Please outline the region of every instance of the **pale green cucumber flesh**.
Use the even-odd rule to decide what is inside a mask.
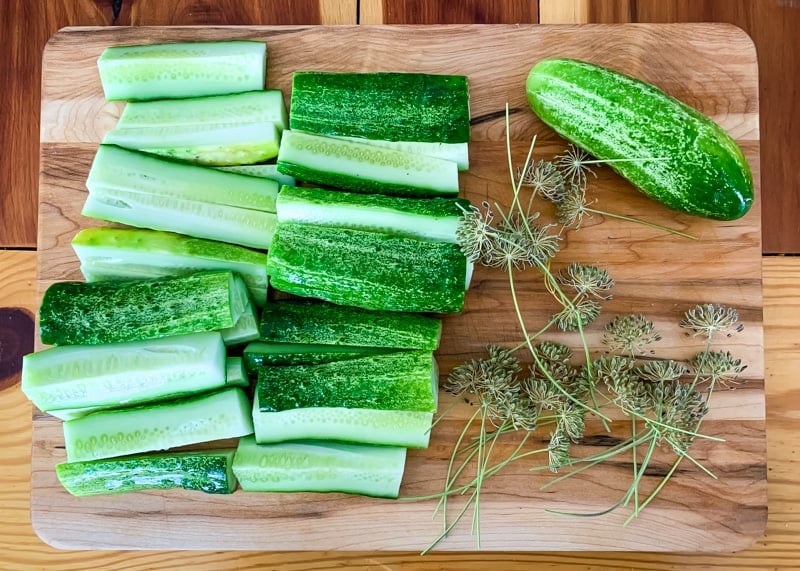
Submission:
[[[278,172],[276,164],[253,164],[251,165],[240,165],[221,167],[215,167],[220,170],[249,176],[272,179],[276,181],[282,186],[296,186],[296,178]]]
[[[257,369],[258,380],[257,389],[261,411],[276,412],[301,408],[328,407],[363,408],[385,410],[405,410],[435,413],[437,397],[433,379],[438,380],[438,371],[431,352],[411,350],[372,355],[315,365],[277,366],[262,366]]]
[[[254,432],[249,400],[241,388],[229,388],[210,395],[204,395],[161,404],[146,405],[110,411],[99,411],[63,424],[66,451],[68,462],[84,461],[167,449],[197,443],[240,437]]]
[[[467,171],[469,166],[468,143],[452,143],[430,142],[406,141],[395,141],[368,139],[356,137],[346,137],[332,136],[332,137],[389,149],[441,159],[448,160],[456,163],[459,171]]]
[[[204,97],[137,102],[130,102],[125,106],[117,124],[117,128],[158,127],[179,127],[202,124],[229,123],[255,123],[274,122],[281,131],[288,128],[288,117],[282,91],[273,89]]]
[[[335,407],[321,407],[294,409],[277,412],[263,412],[259,410],[258,394],[255,393],[253,411],[255,437],[258,443],[271,443],[307,439],[339,441],[390,446],[399,446],[411,448],[426,448],[429,443],[433,417],[433,413],[427,412]]]
[[[327,135],[337,135],[398,141],[424,141],[454,143],[468,142],[470,134],[470,118],[467,76],[408,73],[352,73],[296,72],[293,77],[290,122],[291,128]]]
[[[51,348],[24,356],[21,378],[21,389],[36,406],[44,411],[130,404],[194,393],[221,387],[225,385],[225,347],[218,331],[173,336],[144,341],[125,342],[102,345],[76,345]]]
[[[266,254],[235,245],[187,236],[175,233],[145,229],[98,227],[81,230],[72,240],[72,246],[81,264],[81,270],[87,281],[104,281],[151,278],[192,273],[201,270],[231,270],[240,275],[249,289],[251,297],[257,305],[263,306],[267,296]]]
[[[121,458],[56,464],[56,473],[60,482],[69,493],[75,496],[84,496],[131,492],[154,489],[168,489],[179,488],[217,494],[230,494],[236,489],[236,480],[232,467],[235,449],[140,455]]]
[[[673,209],[695,215],[714,219],[729,220],[742,217],[753,203],[753,184],[750,169],[742,152],[731,137],[712,120],[654,86],[620,73],[585,62],[555,58],[541,61],[532,68],[526,83],[528,100],[535,113],[559,134],[599,159],[663,159],[613,162],[608,165],[647,195]]]
[[[259,445],[253,437],[243,437],[239,442],[233,462],[233,469],[243,490],[251,492],[340,492],[380,497],[394,498],[398,496],[405,465],[406,449],[401,447],[359,445],[342,443],[309,441]]]
[[[233,327],[220,330],[225,346],[232,347],[247,343],[259,338],[259,318],[253,303],[248,302],[243,311],[236,322]]]
[[[392,311],[443,313],[459,312],[463,307],[467,267],[466,259],[457,244],[419,240],[372,232],[294,223],[281,223],[278,228],[271,244],[267,270],[271,285],[278,290],[305,297],[313,297],[334,303],[372,309]]]
[[[276,203],[278,222],[287,221],[376,231],[426,239],[456,243],[456,233],[460,218],[469,208],[469,202],[462,199],[435,197],[424,199],[348,192],[315,188],[295,187],[284,187],[279,194]]]
[[[395,351],[394,349],[379,347],[366,347],[337,345],[266,342],[262,341],[254,341],[246,346],[243,352],[245,367],[249,374],[257,375],[258,367],[272,365],[311,365],[356,358],[366,355],[379,354]]]
[[[458,171],[456,162],[372,146],[362,143],[298,132],[289,130],[283,133],[278,159],[278,171],[307,182],[361,192],[383,192],[389,194],[412,196],[454,196],[458,194]]]
[[[45,291],[39,314],[41,343],[56,345],[91,345],[159,338],[181,334],[215,330],[231,327],[236,323],[242,310],[237,307],[235,296],[236,280],[233,273],[226,271],[207,271],[181,276],[124,282],[56,282]]]
[[[280,300],[269,304],[261,315],[260,340],[281,343],[358,346],[369,346],[400,349],[425,349],[433,351],[438,348],[441,332],[441,320],[435,317],[413,313],[372,311],[359,308],[332,304],[316,300]]]
[[[266,44],[262,42],[238,41],[190,42],[131,46],[114,46],[105,49],[97,61],[106,100],[143,100],[192,97],[243,92],[264,89],[266,73]]]
[[[249,387],[250,383],[246,371],[243,357],[227,357],[226,362],[226,378],[225,382],[226,386],[240,387],[245,388]]]

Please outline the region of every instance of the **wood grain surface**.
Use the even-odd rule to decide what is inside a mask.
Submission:
[[[729,26],[654,26],[590,27],[482,26],[351,28],[153,28],[73,29],[60,33],[47,44],[43,67],[38,290],[55,281],[81,277],[68,243],[78,228],[96,224],[78,215],[85,196],[84,183],[95,147],[120,112],[120,105],[103,101],[94,62],[105,45],[239,37],[265,39],[271,45],[267,85],[289,92],[292,71],[299,69],[367,71],[382,69],[467,74],[470,78],[472,118],[471,170],[462,177],[462,193],[476,204],[487,199],[509,204],[502,109],[507,101],[512,111],[512,148],[521,163],[532,135],[539,133],[538,156],[553,156],[564,145],[530,113],[522,86],[532,63],[547,55],[582,57],[643,77],[712,116],[739,141],[759,180],[757,71],[753,46],[744,34]],[[719,392],[704,429],[727,440],[723,443],[697,442],[695,456],[719,474],[718,482],[687,466],[638,521],[624,529],[620,524],[627,515],[621,511],[602,519],[567,519],[544,512],[545,507],[592,511],[611,505],[624,490],[631,466],[624,460],[567,481],[550,494],[537,491],[550,476],[531,476],[526,465],[513,465],[486,488],[482,502],[482,548],[489,551],[580,550],[728,551],[745,548],[763,533],[766,514],[760,218],[759,201],[748,216],[730,223],[715,223],[681,215],[653,204],[608,171],[599,169],[591,191],[602,208],[679,228],[701,237],[697,243],[626,222],[594,216],[580,232],[567,234],[558,266],[574,260],[604,265],[616,280],[615,297],[607,306],[608,313],[645,312],[656,321],[665,336],[657,349],[661,355],[684,359],[701,348],[687,341],[676,325],[685,310],[699,302],[721,302],[738,307],[746,329],[727,345],[748,363],[747,384],[740,390]],[[241,492],[227,497],[201,498],[183,492],[132,494],[122,497],[72,498],[57,484],[52,465],[64,459],[60,422],[38,413],[34,418],[31,501],[33,525],[42,538],[55,546],[72,548],[231,549],[421,550],[435,537],[441,524],[431,519],[433,502],[396,502],[330,495],[254,495]],[[458,362],[481,355],[487,342],[516,342],[520,337],[503,275],[491,270],[478,270],[463,315],[447,317],[438,357],[444,375]],[[429,450],[411,452],[401,494],[409,497],[437,492],[440,487],[451,445],[470,409],[462,404],[434,429]],[[517,277],[522,310],[531,323],[543,323],[555,309],[539,280],[530,272]],[[475,539],[463,524],[439,548],[447,552],[475,549]],[[660,458],[646,484],[652,489],[666,465]],[[589,329],[589,341],[597,348],[604,319]],[[587,452],[603,445],[603,439],[588,438],[579,450]],[[515,441],[509,440],[499,452],[511,450]],[[576,346],[575,338],[554,336]]]

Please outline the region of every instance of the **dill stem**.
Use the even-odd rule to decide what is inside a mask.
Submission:
[[[694,437],[701,438],[718,442],[725,442],[725,439],[709,435],[702,434],[695,431],[686,430],[670,424],[664,423],[631,410],[626,409],[625,412],[633,416],[635,416],[643,420],[646,424],[653,425],[670,430],[686,434]]]
[[[626,494],[623,498],[623,505],[627,505],[632,495],[637,491],[654,452],[657,442],[657,438],[655,432],[653,432],[652,439],[646,453],[639,466],[638,472],[635,476]],[[637,505],[633,513],[637,517],[641,508],[641,507]]]
[[[693,240],[698,240],[698,237],[691,234],[686,233],[682,231],[654,223],[628,216],[591,208],[585,205],[584,210],[588,212],[610,217],[627,221],[640,224],[651,228],[656,229]]]
[[[515,352],[524,347],[531,341],[537,338],[541,335],[545,333],[556,323],[557,320],[554,316],[547,324],[543,326],[540,330],[533,334],[528,336],[525,341],[520,342],[519,344],[510,349],[511,352]]]
[[[638,514],[657,496],[672,476],[682,461],[682,456],[679,456],[675,461],[670,469],[655,488],[648,496],[641,505],[639,512],[635,512],[630,515],[623,524],[625,528],[634,518],[638,517]]]
[[[445,526],[441,534],[427,547],[422,551],[420,555],[425,555],[432,549],[441,542],[458,523],[461,519],[472,502],[474,498],[474,492],[473,496],[468,499],[451,524],[447,525],[445,520]]]
[[[637,471],[637,448],[635,445],[632,449],[632,463],[634,478]],[[638,513],[639,507],[639,492],[638,485],[634,493],[634,511]],[[636,434],[636,417],[631,415],[631,426],[632,434]]]
[[[439,422],[443,420],[452,409],[460,402],[456,399],[440,414],[434,420],[431,425],[427,432],[430,432]]]
[[[433,517],[435,517],[439,509],[442,508],[443,520],[443,526],[446,527],[447,523],[446,512],[448,491],[452,485],[451,477],[453,465],[463,440],[479,412],[481,408],[478,408],[468,420],[461,432],[454,447],[449,461],[444,492],[437,506],[434,510]]]
[[[476,545],[480,549],[480,533],[479,516],[480,495],[483,479],[483,472],[485,468],[485,462],[484,455],[486,443],[486,429],[485,431],[487,413],[485,408],[482,407],[481,421],[479,437],[479,444],[477,450],[475,489],[473,495],[474,499],[474,503],[472,525],[472,532],[476,537]],[[495,438],[492,442],[496,442]]]

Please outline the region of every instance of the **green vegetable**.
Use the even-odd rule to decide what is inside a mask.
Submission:
[[[463,199],[437,198],[424,199],[388,196],[380,194],[363,194],[314,188],[294,187],[283,187],[277,199],[276,208],[279,222],[289,221],[383,232],[426,239],[446,241],[455,243],[459,218],[469,209],[469,202]]]
[[[450,143],[405,141],[393,141],[369,139],[364,139],[356,137],[341,137],[328,135],[329,137],[342,139],[377,147],[395,150],[400,152],[426,156],[456,162],[458,171],[467,171],[469,167],[468,143]]]
[[[221,167],[214,167],[219,170],[241,174],[255,177],[271,179],[277,182],[282,186],[295,186],[296,181],[293,177],[279,173],[276,164],[256,164],[254,165],[240,165]]]
[[[737,219],[746,214],[753,203],[753,184],[751,172],[742,151],[724,130],[707,117],[652,85],[614,71],[585,62],[557,58],[542,60],[533,67],[526,82],[528,101],[536,114],[562,136],[603,161],[647,195],[674,209],[693,215],[723,220]]]
[[[448,313],[462,310],[467,279],[467,261],[457,244],[421,240],[373,232],[295,223],[280,223],[269,254],[267,271],[272,286],[278,290],[306,297],[314,297],[335,303],[371,309],[394,311]]]
[[[265,445],[258,445],[252,436],[240,439],[233,463],[233,469],[243,490],[255,492],[341,492],[380,497],[397,498],[405,465],[406,449],[401,447],[371,446],[329,442],[293,442]]]
[[[21,389],[37,407],[44,411],[50,410],[121,405],[174,397],[223,387],[225,383],[225,347],[218,331],[180,335],[158,339],[97,345],[77,345],[51,348],[24,356],[21,379]]]
[[[228,494],[234,491],[237,483],[232,467],[235,450],[230,449],[142,455],[110,459],[56,464],[56,473],[60,482],[69,493],[75,496],[131,492],[140,490],[181,488],[209,493]]]
[[[41,343],[59,345],[92,345],[160,338],[179,334],[218,330],[233,327],[245,311],[249,302],[246,288],[240,277],[228,271],[208,271],[182,276],[124,282],[60,282],[52,284],[45,292],[40,309],[39,319]]]
[[[208,395],[202,395],[180,400],[107,411],[97,411],[77,419],[66,421],[63,425],[66,451],[68,462],[84,461],[166,449],[192,444],[242,436],[253,433],[253,427],[249,400],[241,388],[230,388]]]
[[[296,72],[293,77],[290,128],[325,135],[336,135],[396,141],[422,141],[448,143],[464,143],[469,141],[470,130],[469,95],[466,76],[421,74],[417,73],[352,73]]]
[[[264,89],[266,73],[266,45],[262,42],[240,41],[220,41],[216,42],[198,42],[172,43],[132,46],[117,46],[106,48],[98,60],[99,73],[106,99],[111,100],[142,100],[190,97],[233,93]]]
[[[237,387],[247,388],[250,384],[246,371],[243,357],[228,357],[226,360],[226,386],[232,387],[239,386]]]
[[[72,242],[72,246],[81,263],[81,270],[87,281],[107,281],[152,278],[191,273],[200,270],[231,270],[240,275],[247,286],[253,301],[260,306],[264,305],[267,293],[266,254],[234,245],[165,232],[144,229],[126,228],[98,227],[84,229],[77,233]]]
[[[455,162],[371,145],[338,138],[314,135],[291,130],[283,133],[278,159],[278,171],[306,182],[360,192],[380,192],[388,194],[411,196],[454,196],[458,194],[458,168]]]
[[[430,351],[399,351],[385,354],[365,356],[358,358],[315,365],[260,367],[257,372],[258,376],[257,388],[260,410],[266,412],[277,412],[302,408],[321,407],[336,407],[435,412],[438,381],[438,369]]]
[[[246,370],[255,375],[259,367],[263,365],[311,365],[355,358],[373,354],[381,354],[396,351],[396,349],[392,349],[380,347],[367,347],[340,345],[283,343],[257,341],[248,344],[243,351],[243,357]]]
[[[89,194],[81,214],[86,216],[135,226],[168,231],[264,249],[269,247],[276,223],[275,202],[280,187],[276,181],[174,162],[111,145],[100,145],[86,182]]]
[[[434,350],[438,348],[441,331],[441,321],[434,317],[409,313],[372,311],[358,308],[331,304],[315,300],[281,300],[271,303],[262,313],[260,327],[260,337],[262,341],[282,343],[334,345]]]

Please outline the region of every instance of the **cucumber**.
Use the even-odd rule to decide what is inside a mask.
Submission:
[[[405,141],[390,141],[384,140],[364,139],[356,137],[342,137],[328,135],[332,138],[337,138],[354,142],[363,143],[382,148],[392,149],[398,151],[437,158],[455,162],[459,171],[467,171],[469,166],[468,143],[451,143],[429,142]]]
[[[469,208],[469,202],[463,199],[437,198],[424,199],[388,196],[377,194],[363,194],[315,188],[293,187],[284,187],[279,194],[276,203],[278,222],[288,221],[376,231],[433,240],[438,240],[456,243],[456,232],[460,218]]]
[[[278,172],[276,164],[255,164],[253,165],[240,165],[221,167],[214,167],[219,170],[241,174],[249,176],[272,179],[276,181],[282,186],[296,186],[296,178]]]
[[[325,440],[333,440],[385,446],[400,446],[410,448],[426,448],[429,444],[433,418],[433,413],[417,411],[381,410],[363,408],[321,407],[290,409],[278,412],[263,412],[259,410],[260,404],[257,392],[254,397],[253,414],[255,437],[258,443],[272,443],[306,439]]]
[[[139,101],[130,102],[125,106],[117,124],[117,128],[172,127],[181,127],[204,124],[236,123],[241,124],[270,122],[275,124],[280,131],[288,129],[288,117],[282,91],[274,89],[214,96],[189,98],[175,100]]]
[[[435,412],[438,388],[438,368],[431,352],[414,350],[363,356],[358,358],[315,365],[279,366],[262,366],[257,370],[258,382],[256,390],[259,396],[260,410],[264,412],[275,412],[304,408],[324,407],[331,408],[336,407]]]
[[[609,166],[648,196],[673,209],[693,215],[720,220],[732,220],[744,216],[751,207],[754,195],[752,176],[744,155],[733,139],[712,120],[654,86],[623,74],[586,62],[557,58],[539,61],[531,70],[526,83],[527,98],[534,112],[560,135],[602,160],[661,158],[668,160],[611,162]]]
[[[372,139],[450,143],[464,143],[469,141],[470,129],[469,96],[467,77],[455,75],[437,75],[417,73],[337,73],[308,71],[294,73],[291,100],[290,128],[325,135],[339,135]]]
[[[107,100],[143,100],[191,97],[234,93],[264,89],[266,73],[266,44],[262,42],[244,41],[214,41],[208,42],[191,42],[128,46],[114,46],[105,49],[97,61],[101,82]]]
[[[23,356],[21,387],[23,392],[39,409],[46,411],[77,408],[121,405],[175,397],[222,387],[226,383],[225,348],[219,332],[203,332],[144,341],[127,342],[89,346],[82,345],[55,347]]]
[[[366,193],[378,192],[403,196],[456,196],[458,192],[458,170],[456,162],[373,146],[363,143],[289,130],[283,133],[277,164],[279,172],[310,183]]]
[[[250,492],[340,492],[378,497],[394,498],[398,496],[405,465],[406,448],[398,447],[357,445],[343,443],[306,441],[263,445],[258,445],[253,437],[243,437],[239,442],[233,461],[233,469],[243,490]]]
[[[250,384],[245,367],[244,360],[242,357],[228,357],[226,360],[226,378],[225,382],[226,386],[247,388]]]
[[[237,481],[232,468],[235,449],[138,455],[121,458],[56,464],[56,473],[60,482],[70,494],[80,497],[101,494],[123,493],[154,489],[160,490],[178,488],[216,494],[230,494],[236,489]]]
[[[268,259],[267,273],[274,289],[305,297],[313,297],[338,304],[387,311],[446,313],[459,312],[463,307],[467,275],[467,261],[457,244],[428,241],[373,232],[295,223],[280,223],[276,232]]]
[[[366,355],[381,354],[395,351],[395,349],[379,347],[365,347],[341,345],[282,343],[255,341],[247,345],[243,352],[243,356],[245,368],[248,373],[255,375],[259,367],[266,365],[312,365],[362,357]]]
[[[41,343],[53,345],[93,345],[158,338],[181,334],[216,330],[233,327],[247,307],[247,292],[241,278],[228,271],[208,271],[182,276],[124,282],[59,282],[53,284],[45,291],[39,313]]]
[[[180,400],[108,411],[99,411],[63,423],[67,462],[85,461],[167,449],[197,443],[238,437],[254,433],[249,400],[241,388],[229,388],[221,391]]]
[[[424,349],[432,351],[438,349],[441,333],[441,320],[434,317],[410,313],[390,312],[379,312],[332,304],[314,300],[279,300],[270,304],[261,315],[260,340],[281,343],[334,345],[407,349]]]
[[[268,160],[277,156],[280,142],[280,132],[276,124],[271,122],[252,123],[205,123],[193,125],[115,128],[104,135],[103,144],[109,144],[205,166],[220,166],[250,164]]]
[[[243,301],[244,307],[241,314],[232,327],[228,328],[220,329],[223,341],[226,346],[231,347],[244,344],[259,338],[259,318],[254,305],[247,299]]]
[[[100,145],[86,182],[89,194],[82,210],[84,216],[135,226],[168,231],[264,249],[268,248],[276,225],[275,202],[280,187],[276,181],[241,175],[193,165],[179,163],[110,145]]]
[[[163,277],[173,275],[182,275],[202,270],[231,270],[240,275],[247,286],[252,299],[260,308],[266,301],[268,283],[266,271],[267,257],[265,253],[251,250],[240,246],[185,236],[180,234],[143,229],[126,228],[98,227],[84,229],[77,233],[72,241],[72,246],[80,262],[81,271],[87,281],[115,281]]]

